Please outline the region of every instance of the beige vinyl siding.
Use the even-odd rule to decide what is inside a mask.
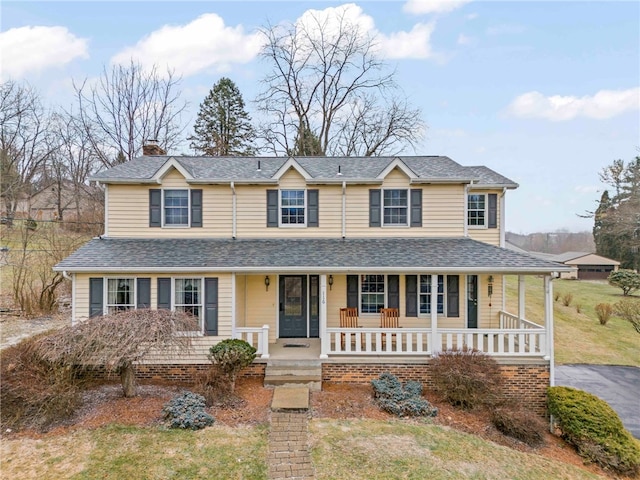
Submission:
[[[237,326],[260,327],[264,325],[269,325],[269,343],[275,343],[277,336],[277,320],[278,312],[277,307],[278,297],[278,280],[277,275],[270,275],[270,285],[268,291],[265,286],[265,275],[248,275],[244,277],[244,294],[245,304],[244,309],[245,313],[244,317],[237,316]]]
[[[500,197],[503,191],[497,190],[489,191],[491,190],[471,190],[468,194],[483,194],[486,196],[485,200],[488,208],[488,194],[491,193],[497,194],[497,228],[476,227],[470,226],[468,228],[468,233],[469,237],[475,240],[498,246],[500,245],[500,229],[502,212],[500,206],[501,206]],[[488,221],[488,209],[487,211],[486,221]]]
[[[82,321],[87,319],[89,314],[89,278],[151,278],[151,308],[157,308],[157,277],[169,277],[178,278],[183,277],[200,278],[211,277],[218,278],[218,336],[208,336],[196,335],[191,338],[192,351],[181,353],[178,358],[171,358],[171,363],[208,363],[207,355],[210,346],[225,338],[230,338],[232,334],[232,315],[231,274],[213,272],[204,274],[200,273],[196,274],[185,272],[181,273],[161,274],[138,273],[134,274],[123,273],[119,274],[104,274],[100,273],[90,274],[76,274],[75,296],[76,308],[76,316],[74,321]],[[145,363],[166,363],[169,359],[166,355],[162,355],[162,351],[150,356]]]
[[[478,328],[490,328],[494,329],[499,328],[499,312],[502,307],[502,275],[493,275],[493,294],[490,299],[488,295],[488,275],[478,275]],[[466,311],[466,296],[465,298],[465,313]]]
[[[464,187],[460,185],[411,185],[407,176],[395,168],[385,179],[382,186],[374,185],[367,185],[347,186],[346,227],[348,237],[414,237],[418,236],[427,237],[440,237],[455,236],[459,237],[464,235]],[[409,189],[422,189],[422,227],[397,226],[369,227],[369,190],[378,188]]]
[[[162,183],[158,185],[109,185],[108,193],[108,226],[107,237],[142,237],[165,238],[178,236],[183,237],[232,237],[232,193],[229,185],[189,185],[178,171],[172,170],[162,179]],[[194,228],[186,227],[149,227],[149,190],[154,188],[167,189],[203,189],[203,227]]]
[[[262,238],[287,237],[292,236],[304,238],[315,237],[341,237],[342,231],[342,189],[340,185],[306,185],[304,178],[294,170],[289,170],[280,180],[280,184],[267,186],[255,185],[236,185],[237,198],[237,238]],[[267,215],[266,192],[270,189],[317,189],[319,200],[319,227],[267,227]]]

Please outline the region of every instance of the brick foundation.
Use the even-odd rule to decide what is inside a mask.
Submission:
[[[422,382],[427,392],[433,386],[429,364],[383,364],[323,363],[322,378],[323,382],[344,383],[367,384],[372,380],[377,378],[384,372],[392,373],[404,382],[411,380]],[[545,364],[510,365],[504,364],[499,366],[505,379],[504,391],[507,397],[523,404],[542,416],[546,416],[546,389],[549,385],[550,376],[549,365]]]

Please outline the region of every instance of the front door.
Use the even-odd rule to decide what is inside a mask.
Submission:
[[[478,279],[477,275],[467,275],[467,328],[477,328],[478,326]]]
[[[284,338],[307,338],[307,284],[306,286],[307,277],[298,275],[283,275],[279,277],[279,337]]]

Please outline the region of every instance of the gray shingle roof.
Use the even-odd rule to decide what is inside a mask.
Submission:
[[[420,180],[447,181],[474,181],[480,185],[503,186],[509,188],[518,188],[516,183],[486,167],[465,167],[445,156],[405,156],[401,157],[299,157],[294,160],[316,181],[347,181],[374,180],[396,159],[400,160],[415,173]],[[284,157],[205,157],[183,156],[144,156],[95,174],[91,179],[106,182],[130,181],[135,180],[143,181],[152,179],[161,167],[172,158],[197,180],[237,181],[242,180],[270,180],[290,158]]]
[[[442,273],[466,272],[507,273],[539,273],[569,270],[566,266],[466,238],[397,238],[317,239],[158,239],[98,238],[92,240],[54,267],[56,271],[83,272],[201,272],[208,271],[231,272],[324,272],[328,273],[373,271],[378,272],[417,272],[432,271]]]

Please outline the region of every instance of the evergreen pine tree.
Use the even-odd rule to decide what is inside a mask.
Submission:
[[[288,155],[293,156],[325,156],[325,153],[323,152],[320,140],[317,135],[312,132],[308,126],[303,126],[297,130],[298,132],[295,138],[295,144],[293,150],[288,150]]]
[[[212,88],[200,107],[194,127],[194,135],[189,138],[191,148],[201,154],[215,156],[246,156],[255,154],[253,142],[255,138],[255,132],[249,115],[245,110],[245,106],[242,96],[234,82],[223,76]]]

